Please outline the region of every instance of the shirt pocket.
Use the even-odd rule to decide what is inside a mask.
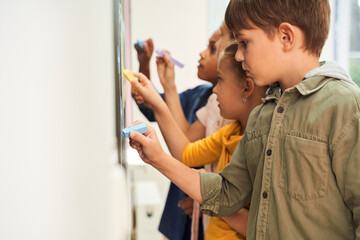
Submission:
[[[319,142],[288,135],[285,137],[284,148],[282,152],[280,176],[279,177],[278,186],[287,193],[289,197],[299,200],[307,200],[321,198],[325,196],[327,185],[327,180],[330,164],[327,157],[327,143]]]

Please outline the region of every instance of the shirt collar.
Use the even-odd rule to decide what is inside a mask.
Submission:
[[[324,76],[315,76],[309,78],[303,79],[300,83],[293,87],[286,90],[286,92],[292,92],[297,90],[301,95],[305,96],[313,93],[321,89],[327,82],[331,80],[332,79]],[[280,99],[282,93],[281,92],[280,84],[277,82],[270,85],[266,92],[266,97],[262,99],[264,103],[268,101],[276,100]]]
[[[332,79],[324,76],[313,76],[315,77],[306,78],[294,87],[304,96],[311,94],[318,91],[319,90],[328,82]]]

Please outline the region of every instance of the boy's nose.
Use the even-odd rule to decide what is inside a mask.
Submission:
[[[217,95],[217,92],[218,84],[216,84],[213,89],[213,93]]]
[[[244,55],[241,49],[238,49],[235,55],[235,60],[239,62],[243,62],[244,60]]]

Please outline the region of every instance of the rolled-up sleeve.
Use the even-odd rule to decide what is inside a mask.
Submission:
[[[252,188],[252,183],[247,169],[245,160],[241,150],[244,146],[241,140],[235,150],[230,163],[218,174],[200,172],[201,192],[203,203],[201,206],[201,211],[210,216],[230,216],[234,214],[243,207],[250,203]]]
[[[358,115],[357,119],[353,119],[353,121],[343,127],[344,132],[340,136],[338,142],[334,142],[333,165],[334,174],[336,175],[336,181],[345,203],[352,213],[355,230],[356,239],[360,239],[360,170],[360,120]]]

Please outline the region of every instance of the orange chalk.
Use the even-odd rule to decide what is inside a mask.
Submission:
[[[125,69],[123,71],[124,76],[127,78],[130,83],[132,83],[133,80],[136,80],[136,78],[132,72],[131,70]]]

